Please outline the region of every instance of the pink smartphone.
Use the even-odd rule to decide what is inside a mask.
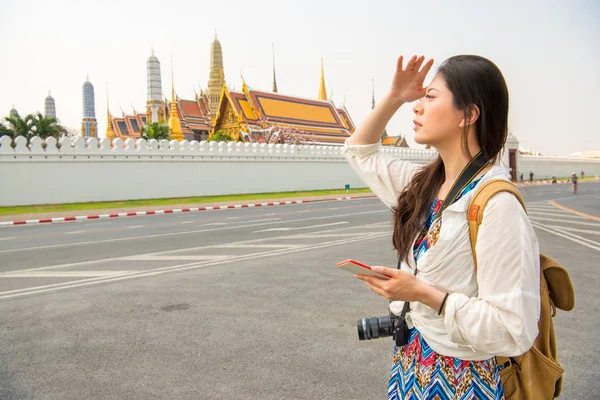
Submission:
[[[340,269],[356,274],[371,276],[386,280],[392,277],[387,275],[375,272],[371,270],[370,266],[352,259],[348,259],[338,263],[337,266]]]

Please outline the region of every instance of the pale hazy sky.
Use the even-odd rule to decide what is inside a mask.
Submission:
[[[106,86],[108,82],[111,114],[132,113],[132,105],[140,112],[145,112],[146,92],[146,60],[153,46],[161,62],[164,94],[170,97],[170,55],[174,59],[175,89],[180,98],[192,98],[199,84],[205,89],[208,81],[210,45],[216,28],[224,53],[225,77],[230,87],[241,88],[240,70],[249,86],[269,91],[272,84],[272,42],[275,46],[278,89],[280,93],[316,98],[319,90],[320,58],[324,58],[327,90],[333,89],[333,101],[340,107],[346,95],[346,105],[355,123],[359,125],[371,108],[371,78],[375,79],[376,99],[387,91],[398,55],[423,54],[436,60],[434,69],[446,58],[458,54],[480,54],[493,60],[504,72],[511,95],[510,128],[520,141],[521,148],[561,155],[587,150],[600,150],[600,83],[597,71],[600,66],[599,1],[426,1],[317,1],[313,0],[287,1],[234,0],[206,1],[105,0],[95,1],[0,0],[0,36],[2,40],[2,60],[0,64],[0,116],[7,115],[13,104],[22,115],[43,110],[45,97],[50,89],[56,102],[57,116],[63,125],[79,129],[82,115],[82,86],[87,73],[95,88],[96,113],[101,137],[106,129]],[[414,147],[411,106],[404,106],[387,125],[390,135],[405,134],[410,145]]]

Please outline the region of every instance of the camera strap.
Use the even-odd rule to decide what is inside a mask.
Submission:
[[[456,201],[460,194],[464,189],[487,165],[488,161],[481,151],[476,156],[472,158],[462,171],[450,190],[437,214],[436,218],[430,226],[434,226],[442,217],[442,213],[445,209]],[[406,301],[399,318],[403,320],[410,308],[410,303]],[[398,264],[397,268],[401,270],[401,260],[398,260]],[[415,265],[414,274],[416,276],[418,271],[417,267]]]

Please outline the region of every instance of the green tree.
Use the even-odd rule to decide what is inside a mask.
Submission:
[[[0,123],[0,137],[4,136],[8,136],[11,138],[15,137],[14,136],[14,131],[11,129],[5,126],[4,124]]]
[[[33,128],[32,126],[31,136],[38,136],[42,139],[47,139],[45,138],[52,137],[59,138],[67,133],[66,129],[58,123],[56,118],[44,116],[39,112],[31,117]]]
[[[4,118],[4,121],[8,122],[13,133],[13,138],[16,138],[18,136],[23,136],[29,140],[33,127],[33,120],[34,116],[30,114],[23,118],[19,115],[19,113],[15,111],[11,112],[9,116]]]
[[[225,134],[223,130],[219,130],[209,137],[207,141],[227,142],[235,140],[230,136],[231,135]]]
[[[159,141],[163,139],[169,139],[169,130],[168,126],[161,124],[155,122],[147,125],[142,129],[142,134],[143,132],[142,138],[146,140],[155,139]]]

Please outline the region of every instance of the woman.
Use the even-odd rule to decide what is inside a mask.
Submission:
[[[539,284],[539,251],[537,238],[527,216],[516,198],[511,193],[499,193],[487,203],[477,242],[478,269],[476,273],[470,245],[466,210],[478,185],[492,179],[509,179],[508,169],[494,165],[507,138],[508,92],[503,76],[496,65],[482,56],[454,56],[444,62],[427,88],[422,85],[434,61],[424,62],[424,57],[413,56],[404,67],[400,56],[390,91],[346,142],[344,149],[348,161],[373,191],[393,212],[394,225],[393,244],[401,262],[401,268],[372,267],[375,271],[393,276],[389,281],[357,274],[374,292],[390,300],[390,311],[399,316],[406,301],[411,303],[406,319],[410,329],[408,345],[396,347],[388,389],[388,399],[503,399],[503,390],[494,356],[516,356],[528,351],[538,333],[537,323],[540,311]],[[391,157],[380,151],[379,139],[391,117],[404,103],[415,101],[414,139],[417,143],[434,147],[438,152],[437,159],[425,166],[419,166]],[[481,151],[488,163],[438,216],[444,200],[466,165]]]

